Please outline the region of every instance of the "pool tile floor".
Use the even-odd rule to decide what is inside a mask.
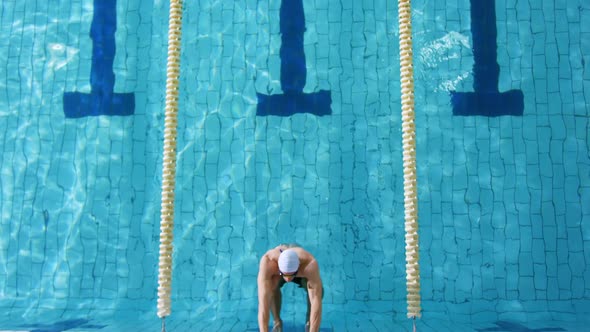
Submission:
[[[118,317],[114,318],[92,319],[88,317],[72,319],[57,319],[45,322],[43,317],[32,318],[25,320],[21,317],[8,317],[0,318],[0,332],[81,332],[162,331],[162,320],[157,317],[148,317],[139,313],[134,317],[131,313],[125,318]],[[501,321],[468,325],[433,319],[417,319],[416,324],[416,332],[475,332],[492,331],[517,332],[574,331],[579,332],[590,331],[589,325],[581,322],[569,322],[543,321],[524,323]],[[342,315],[325,319],[320,332],[361,331],[365,332],[392,331],[409,332],[413,330],[412,320],[399,321],[376,319],[368,319],[363,315]],[[204,331],[252,332],[259,331],[255,321],[243,321],[238,318],[225,318],[206,323],[195,318],[177,317],[169,316],[166,320],[166,332]],[[284,332],[295,332],[304,331],[303,324],[298,324],[291,322],[285,322]]]

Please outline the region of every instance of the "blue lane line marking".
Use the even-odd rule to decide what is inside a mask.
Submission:
[[[90,81],[91,85],[91,94],[76,92],[65,92],[63,97],[64,113],[67,118],[78,118],[87,116],[110,115],[130,115],[134,113],[135,102],[133,93],[114,93],[115,77],[113,69],[113,65],[115,54],[116,8],[116,0],[94,0],[94,11],[90,34],[93,44],[91,75]]]
[[[88,324],[89,321],[85,319],[71,319],[73,320],[68,320],[56,322],[51,324],[33,324],[25,325],[22,327],[35,328],[29,332],[59,332],[66,331],[77,328],[94,329],[101,329],[107,326],[105,325],[92,325]]]
[[[308,94],[302,92],[306,82],[306,66],[304,48],[305,19],[302,0],[283,0],[280,9],[280,30],[282,42],[280,51],[281,67],[281,87],[284,93],[275,95],[266,95],[257,93],[258,102],[257,109],[257,115],[262,116],[270,115],[283,116],[290,116],[297,113],[309,113],[320,116],[331,114],[331,91],[321,90],[317,92]]]
[[[479,332],[489,331],[489,332],[493,331],[516,332],[541,332],[562,331],[566,331],[565,329],[557,327],[557,328],[548,327],[544,328],[535,328],[531,329],[523,325],[516,323],[505,321],[498,321],[494,323],[497,327],[478,329]]]
[[[498,88],[499,74],[500,70],[497,61],[497,35],[495,5],[495,0],[471,0],[471,26],[473,42],[474,64],[473,68],[474,80],[474,92],[461,92],[451,91],[451,100],[454,115],[464,116],[477,115],[493,117],[507,115],[522,116],[524,109],[524,98],[521,90],[511,90],[500,94]]]

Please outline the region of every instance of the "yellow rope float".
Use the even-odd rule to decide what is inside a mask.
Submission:
[[[398,0],[400,60],[402,125],[403,162],[404,184],[404,192],[406,259],[406,280],[407,290],[408,318],[421,317],[420,296],[420,291],[418,227],[417,216],[418,212],[417,203],[417,181],[415,141],[414,87],[413,72],[413,62],[411,16],[411,9],[410,0]]]
[[[159,317],[163,319],[170,314],[171,300],[170,301],[172,274],[173,232],[174,222],[174,207],[176,164],[177,119],[178,107],[180,61],[182,10],[182,0],[170,0],[169,24],[166,91],[165,102],[165,121],[162,178],[162,188],[160,234],[158,288],[157,313]],[[163,332],[165,327],[163,322]]]

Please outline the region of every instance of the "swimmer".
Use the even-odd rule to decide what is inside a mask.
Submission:
[[[260,332],[268,332],[269,311],[274,319],[272,332],[282,332],[282,321],[280,317],[281,301],[281,287],[288,282],[294,282],[306,291],[307,299],[306,332],[319,332],[322,310],[323,285],[320,276],[318,263],[312,254],[297,245],[280,245],[266,252],[260,260],[259,271],[257,280],[259,305],[258,312],[258,322]]]

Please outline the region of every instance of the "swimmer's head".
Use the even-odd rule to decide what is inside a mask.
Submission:
[[[281,275],[286,276],[290,276],[295,275],[298,271],[300,263],[299,258],[295,250],[291,249],[286,250],[282,251],[279,257],[278,262],[279,271]]]

